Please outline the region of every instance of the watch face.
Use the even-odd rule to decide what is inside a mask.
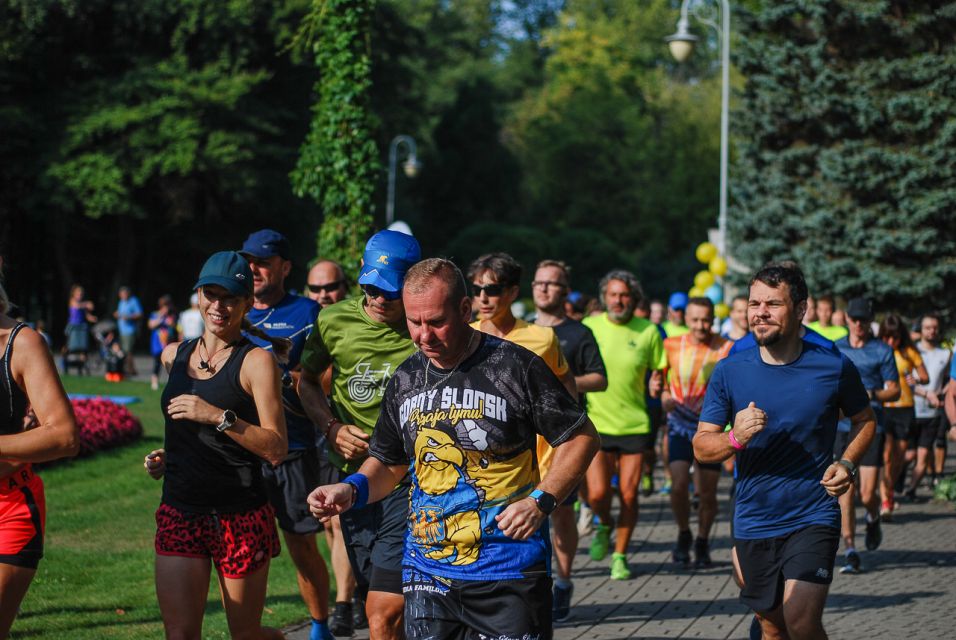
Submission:
[[[555,497],[547,493],[542,493],[537,499],[538,505],[544,513],[550,514],[557,507]]]
[[[224,420],[231,425],[237,421],[237,416],[234,411],[230,410],[226,410],[224,413]]]

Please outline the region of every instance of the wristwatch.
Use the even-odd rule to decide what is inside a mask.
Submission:
[[[220,423],[217,425],[216,429],[218,432],[222,432],[234,426],[238,419],[236,413],[233,411],[228,409],[223,412]]]
[[[850,461],[846,459],[841,459],[836,463],[845,467],[848,471],[852,479],[856,478],[858,467]]]
[[[545,515],[549,515],[554,511],[557,506],[556,498],[553,495],[538,489],[531,492],[530,497],[534,499],[538,507]]]

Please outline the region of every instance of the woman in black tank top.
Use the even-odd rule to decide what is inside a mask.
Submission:
[[[0,513],[5,514],[0,520],[0,639],[5,639],[35,573],[43,551],[43,524],[45,520],[45,501],[42,481],[34,473],[30,463],[47,461],[75,455],[79,447],[78,433],[72,409],[62,387],[46,342],[35,331],[7,316],[8,300],[0,285],[0,459]]]
[[[161,401],[166,423],[165,448],[148,454],[145,467],[152,477],[164,477],[162,503],[156,513],[156,589],[167,637],[200,638],[211,565],[216,567],[226,615],[232,635],[254,638],[282,638],[278,630],[261,627],[270,558],[278,554],[278,540],[273,513],[268,503],[261,473],[263,460],[274,465],[282,461],[288,448],[280,392],[280,373],[272,354],[251,344],[242,334],[244,316],[252,304],[252,274],[245,259],[235,252],[219,252],[208,259],[196,284],[205,329],[201,338],[167,345],[160,358],[170,376]]]

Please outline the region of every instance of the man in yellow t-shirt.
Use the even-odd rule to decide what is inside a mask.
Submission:
[[[607,274],[600,283],[600,294],[607,313],[585,319],[584,324],[592,330],[607,370],[608,386],[605,391],[587,394],[588,413],[602,437],[602,447],[586,473],[589,503],[601,522],[596,527],[590,550],[591,559],[598,561],[607,556],[612,521],[610,513],[611,500],[614,493],[610,482],[617,468],[621,501],[621,509],[616,528],[615,547],[611,563],[611,579],[627,580],[632,576],[626,560],[627,547],[637,521],[639,481],[646,450],[651,443],[652,431],[645,400],[646,374],[650,370],[649,389],[651,397],[658,397],[662,382],[660,371],[667,366],[661,336],[656,326],[645,319],[633,316],[633,309],[643,295],[637,278],[628,271],[614,270]]]

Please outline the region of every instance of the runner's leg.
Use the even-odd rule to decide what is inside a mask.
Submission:
[[[621,498],[621,508],[616,530],[615,553],[626,554],[632,533],[637,523],[639,506],[638,501],[640,479],[643,466],[644,451],[632,454],[621,453],[619,467],[619,487]]]
[[[11,564],[0,563],[0,640],[8,637],[9,631],[18,612],[19,607],[25,595],[36,572],[36,569],[16,566]]]
[[[226,578],[222,574],[218,574],[223,605],[226,615],[232,640],[280,640],[285,637],[278,629],[261,626],[261,618],[264,606],[268,579],[269,562],[264,566],[241,578]]]
[[[155,581],[158,602],[166,634],[167,640],[198,640],[201,636],[202,623],[209,587],[211,564],[209,558],[196,558],[179,556],[157,555],[155,563]]]

